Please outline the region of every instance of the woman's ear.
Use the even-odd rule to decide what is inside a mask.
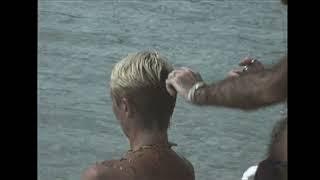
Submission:
[[[129,99],[127,97],[123,97],[122,99],[121,97],[121,101],[120,106],[121,110],[124,114],[126,117],[127,118],[131,117],[133,114],[132,107],[130,105]]]

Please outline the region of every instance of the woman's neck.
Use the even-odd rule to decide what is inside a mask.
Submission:
[[[140,131],[136,133],[135,134],[135,135],[130,138],[129,137],[130,145],[130,146],[133,151],[137,150],[143,146],[156,144],[165,145],[169,144],[168,141],[168,139],[167,132],[155,131]]]

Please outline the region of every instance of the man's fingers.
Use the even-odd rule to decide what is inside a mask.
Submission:
[[[172,80],[168,80],[167,78],[166,83],[166,88],[169,94],[174,97],[174,95],[175,97],[177,93],[175,89],[172,84]]]
[[[173,70],[173,71],[169,73],[168,78],[169,79],[173,79],[179,71],[180,70]]]
[[[180,69],[188,72],[192,73],[192,74],[197,76],[199,73],[195,71],[190,68],[186,67],[181,67]]]
[[[243,69],[245,68],[241,67],[239,67],[234,69],[231,71],[235,73],[239,73],[243,72]]]
[[[236,69],[229,71],[227,75],[227,77],[239,77],[242,72],[243,71],[239,69]]]
[[[254,58],[246,58],[239,63],[240,66],[245,66],[250,65],[254,62],[251,60],[254,60]]]
[[[237,73],[230,71],[227,76],[229,78],[238,77],[241,76]]]
[[[176,77],[178,73],[179,74],[180,74],[184,72],[185,70],[180,69],[176,69],[171,72],[169,74],[167,79],[172,79]]]
[[[186,67],[181,67],[180,69],[184,70],[191,73],[192,76],[195,77],[196,81],[202,81],[202,77],[201,77],[200,73],[199,73],[195,71],[190,68]]]
[[[174,76],[175,70],[171,71],[173,72],[170,72],[167,79],[172,79]]]

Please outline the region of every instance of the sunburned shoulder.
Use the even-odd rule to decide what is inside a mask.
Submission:
[[[124,180],[130,179],[130,178],[126,173],[121,170],[121,168],[116,168],[111,165],[115,163],[115,161],[106,161],[102,163],[96,163],[96,164],[89,167],[84,171],[81,177],[81,180],[107,180],[111,179]]]

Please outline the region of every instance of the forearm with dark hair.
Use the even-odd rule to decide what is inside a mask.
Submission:
[[[287,97],[287,58],[285,57],[276,65],[272,69],[267,69],[263,71],[255,73],[251,73],[243,75],[237,78],[226,79],[217,83],[200,89],[196,91],[195,100],[194,104],[203,105],[211,105],[228,107],[249,110],[277,103],[284,101]]]

